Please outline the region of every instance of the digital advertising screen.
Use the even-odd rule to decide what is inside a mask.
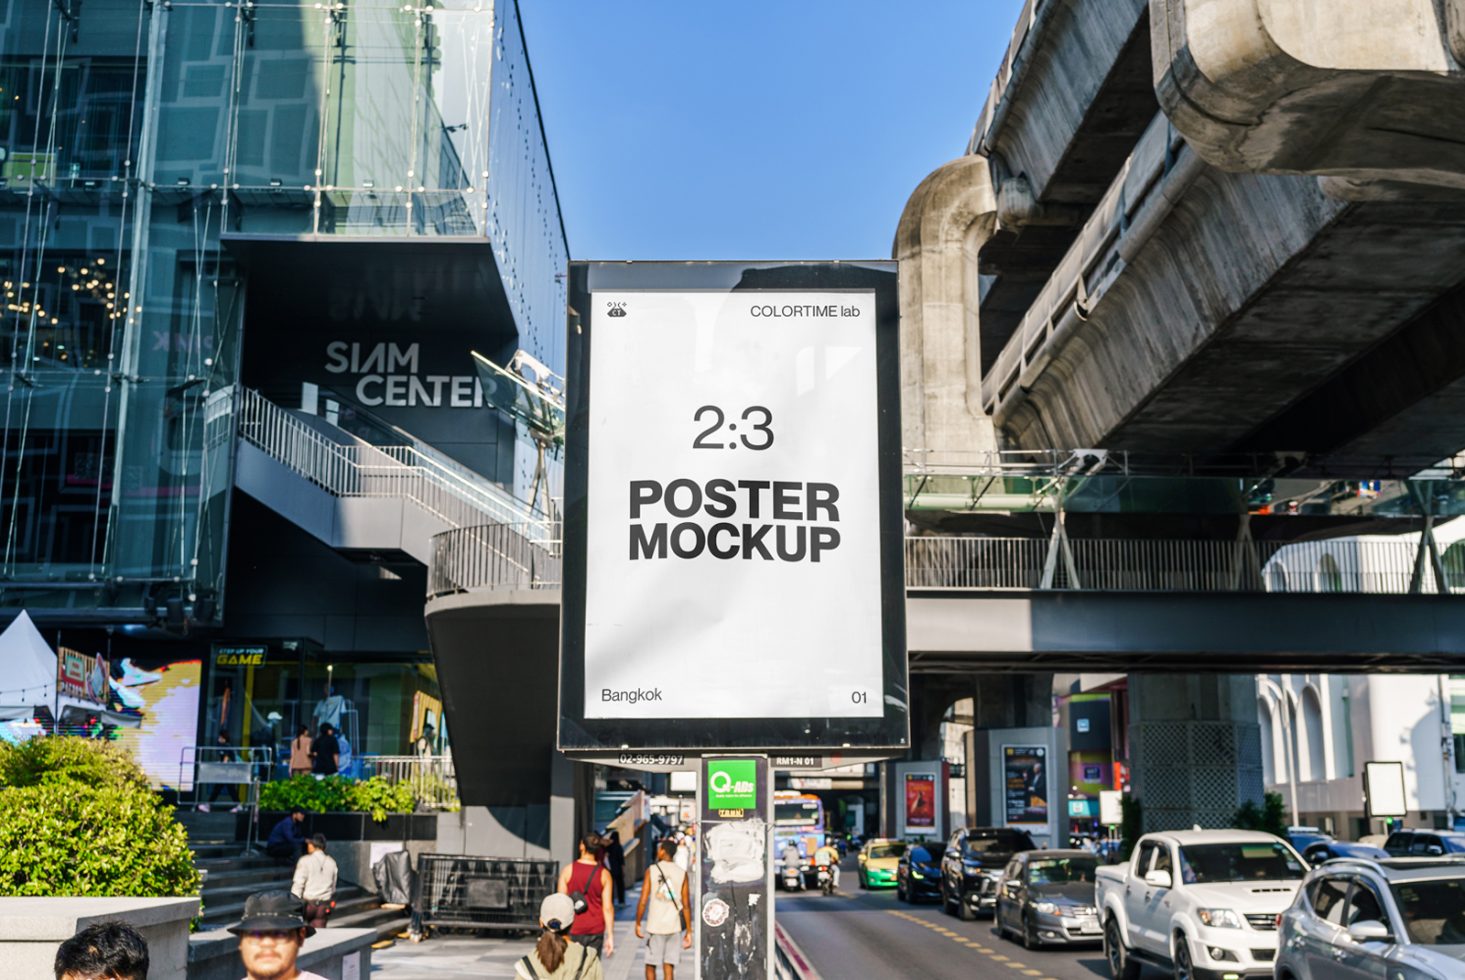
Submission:
[[[905,773],[905,825],[907,830],[924,829],[934,829],[936,825],[936,780],[933,774]]]

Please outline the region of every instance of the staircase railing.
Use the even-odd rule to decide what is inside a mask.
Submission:
[[[436,458],[417,446],[379,446],[335,441],[290,411],[271,402],[255,391],[242,389],[237,417],[240,437],[288,469],[337,497],[407,498],[453,527],[469,527],[492,523],[514,524],[530,540],[547,539],[554,535],[549,522],[536,520],[527,504],[488,481],[471,475],[466,469]]]

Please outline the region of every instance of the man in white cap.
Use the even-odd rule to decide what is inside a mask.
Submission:
[[[539,919],[543,931],[532,952],[522,957],[515,965],[515,977],[519,980],[603,980],[603,966],[598,952],[594,947],[567,940],[567,936],[575,920],[575,903],[568,894],[557,893],[546,896],[542,902]]]

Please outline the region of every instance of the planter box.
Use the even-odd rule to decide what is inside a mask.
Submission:
[[[388,814],[384,822],[378,823],[367,813],[354,812],[317,814],[306,812],[303,832],[308,836],[315,833],[325,834],[327,841],[435,841],[437,834],[437,815],[433,813]],[[261,845],[278,821],[290,815],[288,811],[259,811],[258,835]],[[247,839],[250,813],[242,812],[236,816],[236,839]]]

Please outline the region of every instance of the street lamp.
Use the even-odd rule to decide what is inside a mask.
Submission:
[[[1258,676],[1258,685],[1270,701],[1275,702],[1275,710],[1279,712],[1284,743],[1284,758],[1287,771],[1287,782],[1289,790],[1292,826],[1301,826],[1297,797],[1297,772],[1295,748],[1287,696],[1281,687],[1274,681],[1264,676]]]

